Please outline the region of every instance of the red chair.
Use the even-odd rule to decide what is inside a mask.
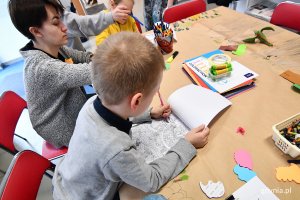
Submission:
[[[294,31],[300,32],[300,4],[295,3],[293,2],[287,1],[285,2],[279,3],[275,8],[273,14],[272,14],[270,22],[275,25],[286,27],[286,28],[296,30]]]
[[[4,149],[14,155],[18,152],[13,142],[13,139],[15,135],[15,129],[17,125],[19,119],[24,109],[27,108],[27,104],[25,100],[20,97],[19,95],[12,91],[6,91],[1,95],[0,100],[0,147]],[[64,155],[67,151],[67,147],[60,149],[56,149],[50,144],[44,141],[42,149],[42,156],[50,160],[53,160]],[[28,140],[20,136],[23,139],[28,142]]]
[[[53,171],[54,165],[50,161],[36,153],[30,150],[25,150],[16,154],[13,159],[1,183],[0,190],[0,200],[26,199],[27,200],[35,200],[44,174],[48,170]]]
[[[25,101],[15,93],[10,91],[7,91],[2,94],[0,98],[0,147],[14,155],[14,154],[18,153],[14,145],[13,140],[15,129],[20,116],[23,110],[27,106],[26,101]]]
[[[180,20],[206,11],[206,3],[202,0],[189,0],[191,1],[184,2],[170,7],[165,10],[163,14],[163,20],[168,23],[172,23]]]

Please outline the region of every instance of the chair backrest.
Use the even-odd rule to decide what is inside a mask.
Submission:
[[[168,23],[172,23],[177,21],[206,11],[206,3],[202,0],[189,0],[191,1],[184,2],[170,7],[165,10],[163,14],[163,20]]]
[[[0,100],[0,147],[13,154],[15,154],[18,152],[14,144],[14,140],[15,130],[20,117],[24,109],[27,108],[27,104],[25,100],[20,97],[19,95],[12,91],[6,91],[1,95]],[[43,141],[41,155],[50,160],[53,160],[62,156],[67,153],[67,148],[65,147],[58,149],[53,146],[45,141]]]
[[[50,161],[36,153],[30,150],[25,150],[16,154],[13,159],[1,183],[0,188],[0,200],[24,199],[29,200],[35,200],[44,174],[46,170],[50,169],[51,171],[53,166]]]
[[[270,21],[272,24],[285,27],[291,29],[295,30],[299,32],[300,32],[300,4],[288,1],[280,3],[275,7],[275,8]]]
[[[0,100],[0,146],[11,153],[15,154],[17,151],[15,148],[13,141],[14,134],[16,126],[23,109],[27,107],[27,105],[26,101],[22,99],[19,95],[12,91],[6,91],[1,95]]]

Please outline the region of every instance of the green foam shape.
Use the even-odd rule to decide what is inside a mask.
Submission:
[[[171,65],[169,64],[171,63],[165,63],[165,66],[166,70],[169,70]]]
[[[238,47],[236,51],[232,51],[232,53],[239,56],[243,55],[246,51],[246,45],[245,44],[241,44],[239,45],[238,46]]]
[[[188,180],[189,178],[189,176],[188,175],[184,175],[179,178],[183,181],[184,180]]]

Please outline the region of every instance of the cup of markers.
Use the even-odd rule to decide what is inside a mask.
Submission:
[[[158,45],[162,53],[163,54],[167,54],[172,52],[173,50],[173,41],[174,43],[173,35],[173,31],[169,25],[168,23],[161,21],[155,23],[153,28],[154,34],[154,38]]]

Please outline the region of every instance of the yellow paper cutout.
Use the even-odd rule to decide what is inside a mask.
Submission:
[[[299,184],[300,182],[300,169],[296,164],[292,163],[291,164],[291,165],[287,167],[280,167],[276,168],[276,178],[280,181],[294,181]]]

